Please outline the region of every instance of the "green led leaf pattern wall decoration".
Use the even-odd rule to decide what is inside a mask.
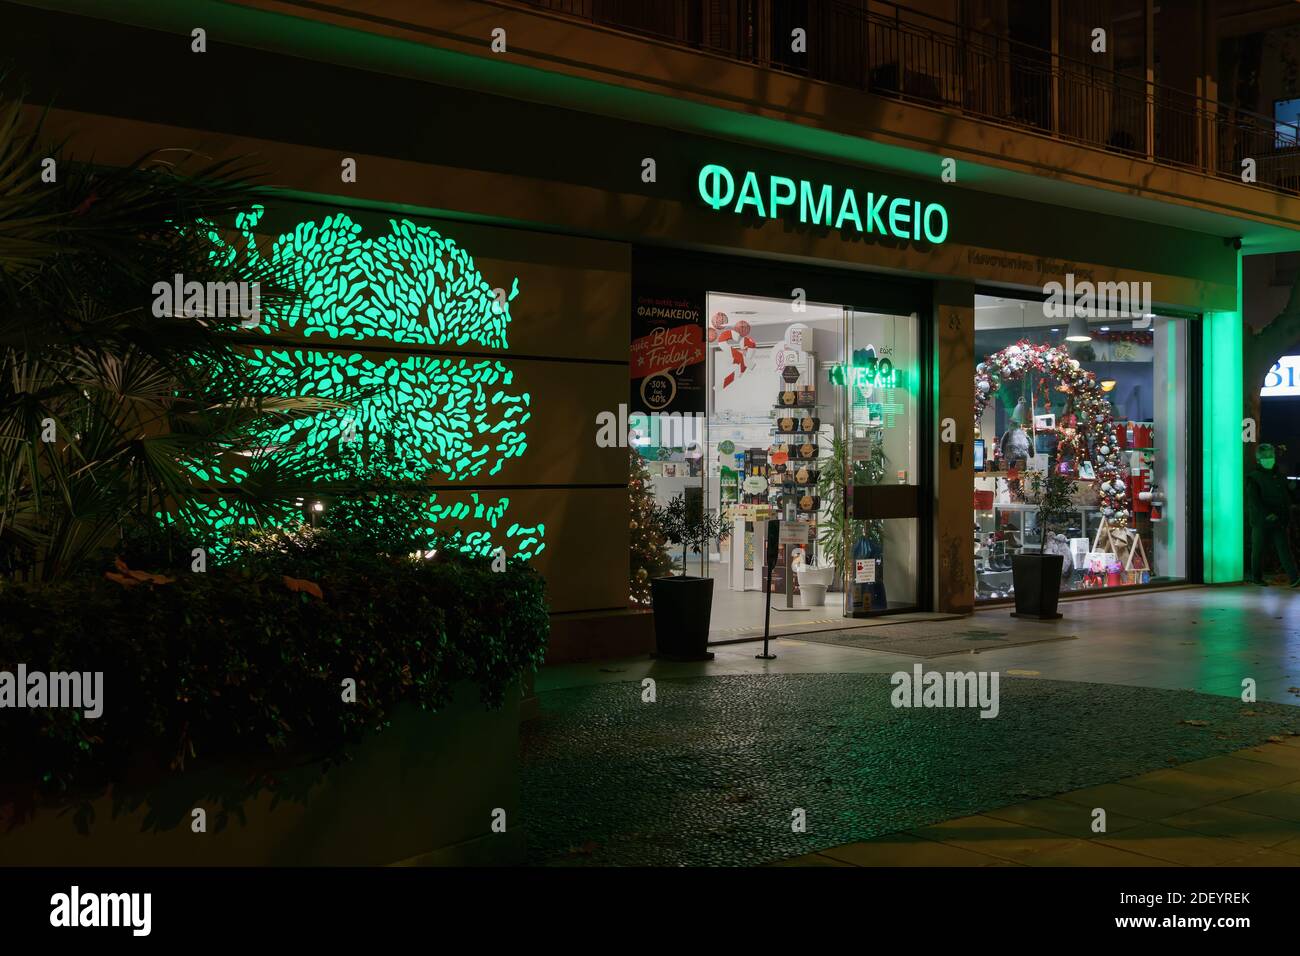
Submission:
[[[527,453],[531,398],[505,360],[411,353],[394,355],[363,351],[366,343],[439,347],[473,345],[506,349],[511,305],[519,293],[517,278],[497,290],[481,275],[468,252],[433,229],[404,220],[390,220],[388,234],[371,238],[344,212],[297,224],[291,231],[259,244],[255,232],[265,210],[260,206],[236,219],[238,251],[270,265],[280,285],[298,292],[297,301],[264,303],[256,333],[355,343],[347,352],[321,345],[253,347],[245,355],[267,394],[316,396],[349,400],[353,407],[270,426],[260,437],[279,454],[327,461],[344,475],[370,448],[410,463],[404,478],[448,485],[498,475],[507,464]],[[429,531],[451,528],[455,545],[488,556],[498,547],[525,560],[544,550],[545,525],[506,521],[510,498],[487,501],[471,486],[456,494],[430,492],[425,509]],[[217,497],[176,518],[214,534],[213,554],[221,554],[231,532],[244,523],[237,500]],[[234,257],[236,250],[215,228],[211,234],[216,258]],[[239,482],[240,472],[211,465],[204,470],[215,478]],[[283,512],[286,525],[302,521],[301,511],[290,503]]]
[[[528,445],[523,427],[529,419],[529,395],[512,389],[514,374],[501,361],[456,359],[427,356],[387,357],[377,362],[362,355],[312,350],[253,349],[250,360],[259,364],[280,395],[307,394],[333,398],[363,390],[375,394],[357,401],[352,409],[286,425],[266,433],[267,444],[295,447],[295,453],[319,455],[337,452],[346,435],[363,445],[391,443],[399,452],[429,461],[438,479],[453,481],[498,474],[508,459],[522,456]]]
[[[274,240],[265,256],[285,286],[300,291],[301,301],[264,315],[260,330],[267,334],[294,332],[307,336],[360,341],[377,340],[434,346],[475,344],[493,348],[508,349],[507,330],[511,321],[510,304],[518,294],[517,278],[499,295],[478,270],[468,252],[434,230],[405,220],[391,220],[389,234],[372,239],[362,238],[362,227],[343,212],[316,223],[307,220]],[[237,228],[254,260],[264,257],[252,232],[263,215],[260,207],[237,219]],[[223,249],[221,255],[233,255],[233,250]]]

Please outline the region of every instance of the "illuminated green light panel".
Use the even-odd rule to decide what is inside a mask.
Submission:
[[[1239,582],[1244,576],[1243,536],[1244,532],[1244,480],[1241,453],[1243,406],[1243,337],[1241,305],[1241,253],[1237,252],[1237,311],[1206,313],[1202,319],[1204,448],[1217,453],[1206,453],[1203,468],[1203,566],[1205,582]]]
[[[870,386],[885,388],[905,387],[903,369],[891,368],[883,373],[874,366],[852,366],[848,371],[844,365],[836,364],[828,368],[828,379],[834,385],[844,385],[850,377],[860,390]]]
[[[286,307],[263,303],[259,332],[358,342],[381,341],[413,345],[506,347],[511,303],[518,293],[517,278],[506,295],[499,296],[477,270],[468,252],[433,229],[394,219],[386,236],[364,238],[361,226],[342,213],[299,224],[274,240],[266,257],[256,244],[254,231],[265,210],[260,206],[237,217],[236,230],[244,250],[229,245],[214,229],[209,232],[217,261],[233,262],[241,253],[269,270],[284,287],[300,291],[299,300]],[[349,465],[339,453],[347,432],[365,447],[389,448],[402,459],[424,464],[399,477],[459,482],[498,474],[507,462],[525,455],[531,397],[514,386],[514,372],[501,361],[412,355],[370,357],[359,352],[285,348],[253,348],[247,354],[250,370],[266,383],[266,393],[337,398],[374,391],[348,409],[271,427],[259,436],[266,448],[289,447],[291,455],[338,461],[341,476]],[[526,561],[544,550],[545,525],[505,521],[510,498],[485,501],[477,490],[468,499],[440,503],[438,493],[430,493],[425,508],[429,532],[443,521],[459,526],[454,539],[459,547],[487,556],[499,547]],[[250,522],[235,500],[220,498],[176,516],[184,524],[209,530],[217,557],[227,552],[231,531]],[[209,479],[238,484],[249,476],[244,469],[195,469]],[[286,501],[276,524],[300,525],[303,513]]]

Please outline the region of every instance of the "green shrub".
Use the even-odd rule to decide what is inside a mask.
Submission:
[[[448,703],[453,685],[464,680],[478,684],[484,704],[496,708],[517,678],[542,662],[549,624],[542,577],[515,559],[495,573],[490,560],[442,548],[432,560],[377,554],[356,537],[303,528],[256,539],[238,566],[210,567],[206,574],[172,569],[156,583],[139,580],[126,563],[102,577],[83,576],[43,587],[0,585],[0,670],[104,672],[102,717],[87,720],[79,709],[0,709],[0,803],[22,808],[37,798],[89,800],[113,783],[115,795],[133,779],[167,777],[224,764],[339,759],[365,733],[384,729],[399,703],[436,711]],[[357,680],[356,703],[342,701],[342,680]]]

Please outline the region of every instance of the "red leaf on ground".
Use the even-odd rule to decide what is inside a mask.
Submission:
[[[289,590],[293,592],[304,592],[310,594],[318,599],[323,600],[323,594],[321,589],[316,583],[303,579],[292,578],[286,575],[282,577],[282,581]]]

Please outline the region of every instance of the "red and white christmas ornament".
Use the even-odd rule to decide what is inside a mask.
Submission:
[[[708,332],[709,341],[716,344],[721,351],[729,348],[734,369],[724,377],[723,388],[727,387],[740,375],[746,371],[756,345],[750,335],[752,328],[749,322],[743,319],[732,324],[725,312],[718,311],[711,316]]]

